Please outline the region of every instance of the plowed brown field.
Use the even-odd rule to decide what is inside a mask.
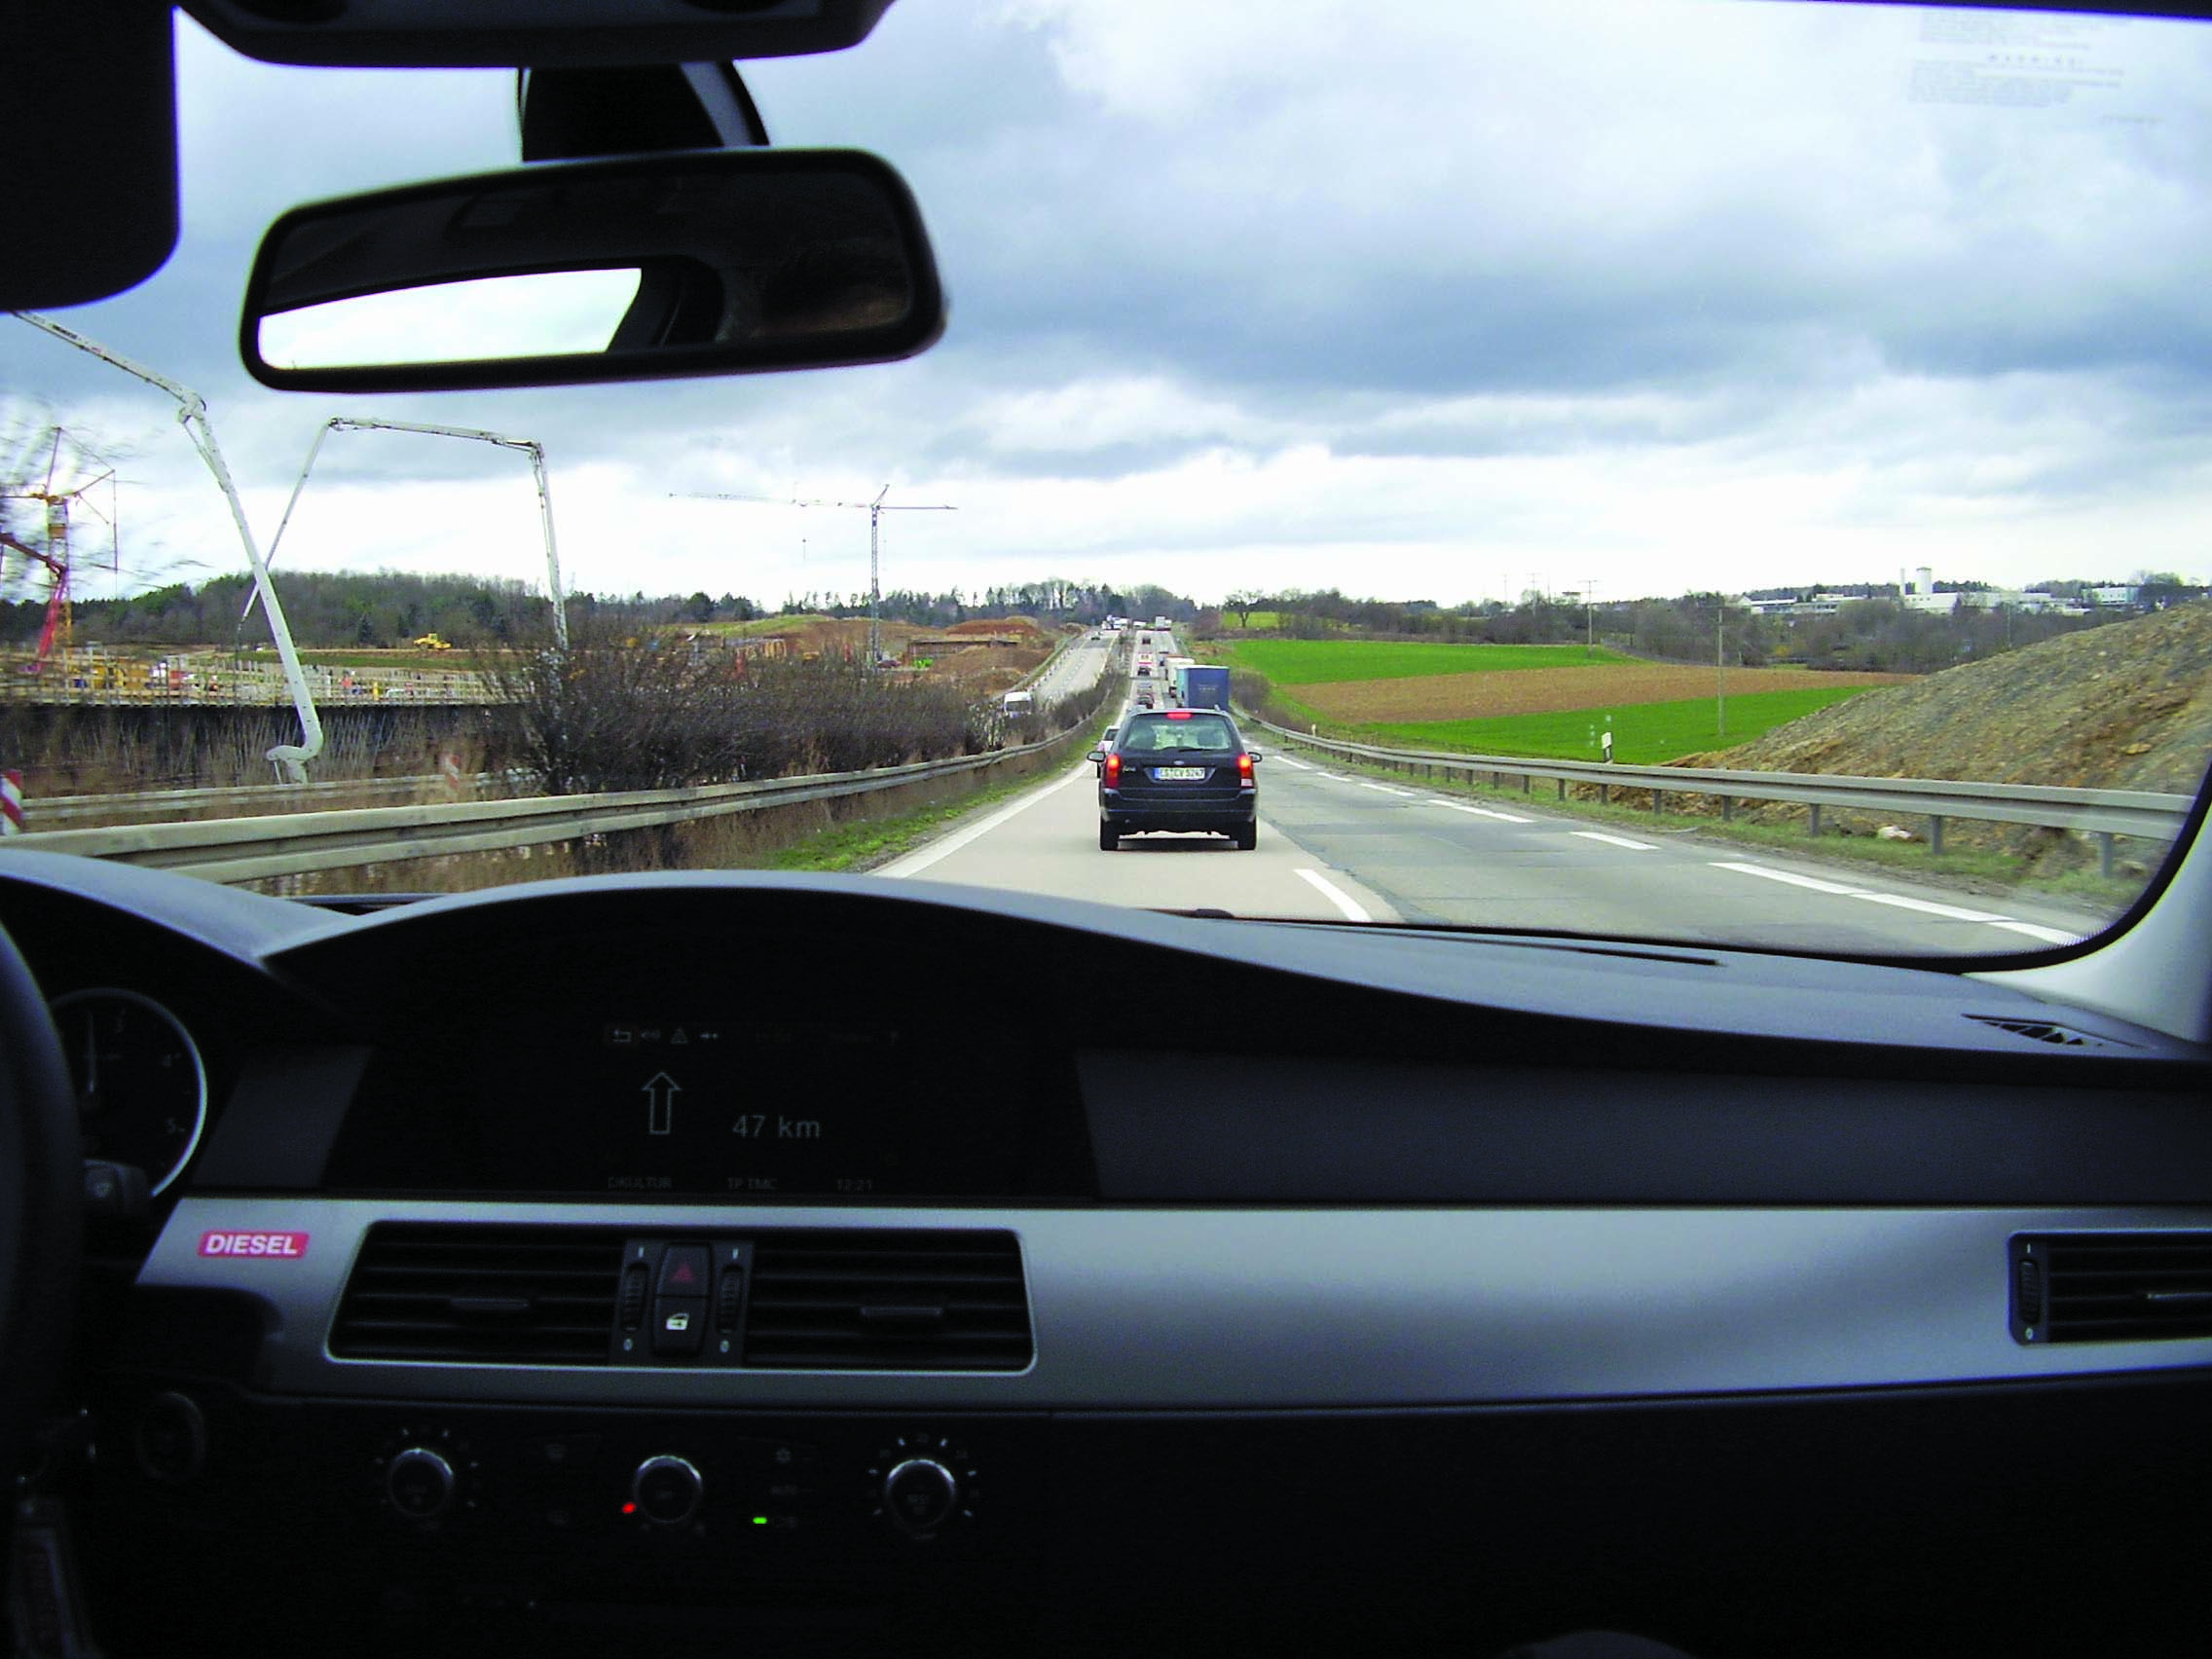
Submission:
[[[1296,687],[1298,699],[1329,717],[1346,722],[1407,722],[1533,714],[1679,700],[1713,695],[1716,676],[1712,668],[1648,664],[1632,667],[1590,666],[1313,683]],[[1884,673],[1813,673],[1801,670],[1728,670],[1727,690],[1737,694],[1853,685],[1884,685],[1913,681],[1917,676]]]

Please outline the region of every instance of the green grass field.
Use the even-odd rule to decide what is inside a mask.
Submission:
[[[1248,640],[1223,645],[1224,655],[1232,664],[1258,671],[1278,685],[1286,685],[1485,672],[1591,666],[1627,666],[1634,660],[1600,646],[1594,652],[1581,645],[1518,645],[1432,644],[1416,642]]]
[[[1378,723],[1358,728],[1382,741],[1415,748],[1578,759],[1602,758],[1599,737],[1610,717],[1614,737],[1613,759],[1625,763],[1656,763],[1747,742],[1771,729],[1874,687],[1841,687],[1733,695],[1726,700],[1726,734],[1717,730],[1714,698],[1437,722]]]
[[[798,613],[741,621],[716,621],[660,625],[660,631],[677,631],[734,637],[759,637],[794,632],[809,625],[830,621],[829,617],[815,613]]]

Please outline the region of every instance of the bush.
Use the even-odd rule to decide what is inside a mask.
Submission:
[[[582,617],[566,650],[544,640],[531,649],[479,660],[479,668],[523,722],[525,759],[552,794],[668,788],[820,771],[850,771],[981,751],[986,737],[975,707],[957,689],[893,679],[853,664],[755,659],[690,651],[675,641],[625,636],[615,624]]]

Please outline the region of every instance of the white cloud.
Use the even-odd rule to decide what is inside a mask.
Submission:
[[[259,534],[271,534],[316,425],[341,410],[508,431],[545,444],[571,580],[607,591],[857,592],[866,584],[866,515],[668,498],[682,492],[957,502],[959,512],[885,518],[885,583],[967,589],[1051,572],[1213,593],[1272,582],[1450,600],[1596,578],[1603,594],[1889,575],[1900,562],[1997,580],[2200,563],[2212,336],[2195,290],[2212,256],[2211,29],[2092,22],[2083,50],[2113,70],[2097,92],[2037,109],[1981,108],[1914,95],[1933,13],[1711,0],[1515,0],[1515,4],[1192,6],[1179,0],[1012,0],[996,9],[899,6],[856,52],[745,66],[779,138],[877,146],[907,171],[937,241],[954,312],[944,344],[912,363],[821,375],[338,402],[265,392],[240,373],[229,335],[254,237],[294,201],[512,161],[511,77],[288,71],[240,61],[180,23],[187,228],[177,260],[139,290],[69,320],[205,392]],[[368,437],[333,442],[285,542],[285,563],[474,571],[536,581],[543,563],[527,465],[469,446]],[[242,563],[223,505],[159,395],[0,321],[0,385],[130,452],[123,545],[180,573]]]

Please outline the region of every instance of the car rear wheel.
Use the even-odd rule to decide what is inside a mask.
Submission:
[[[1238,850],[1255,850],[1257,842],[1257,827],[1256,820],[1235,831],[1233,838],[1235,847]]]
[[[1099,827],[1098,839],[1100,850],[1110,852],[1118,850],[1120,837],[1110,826],[1102,822]]]

